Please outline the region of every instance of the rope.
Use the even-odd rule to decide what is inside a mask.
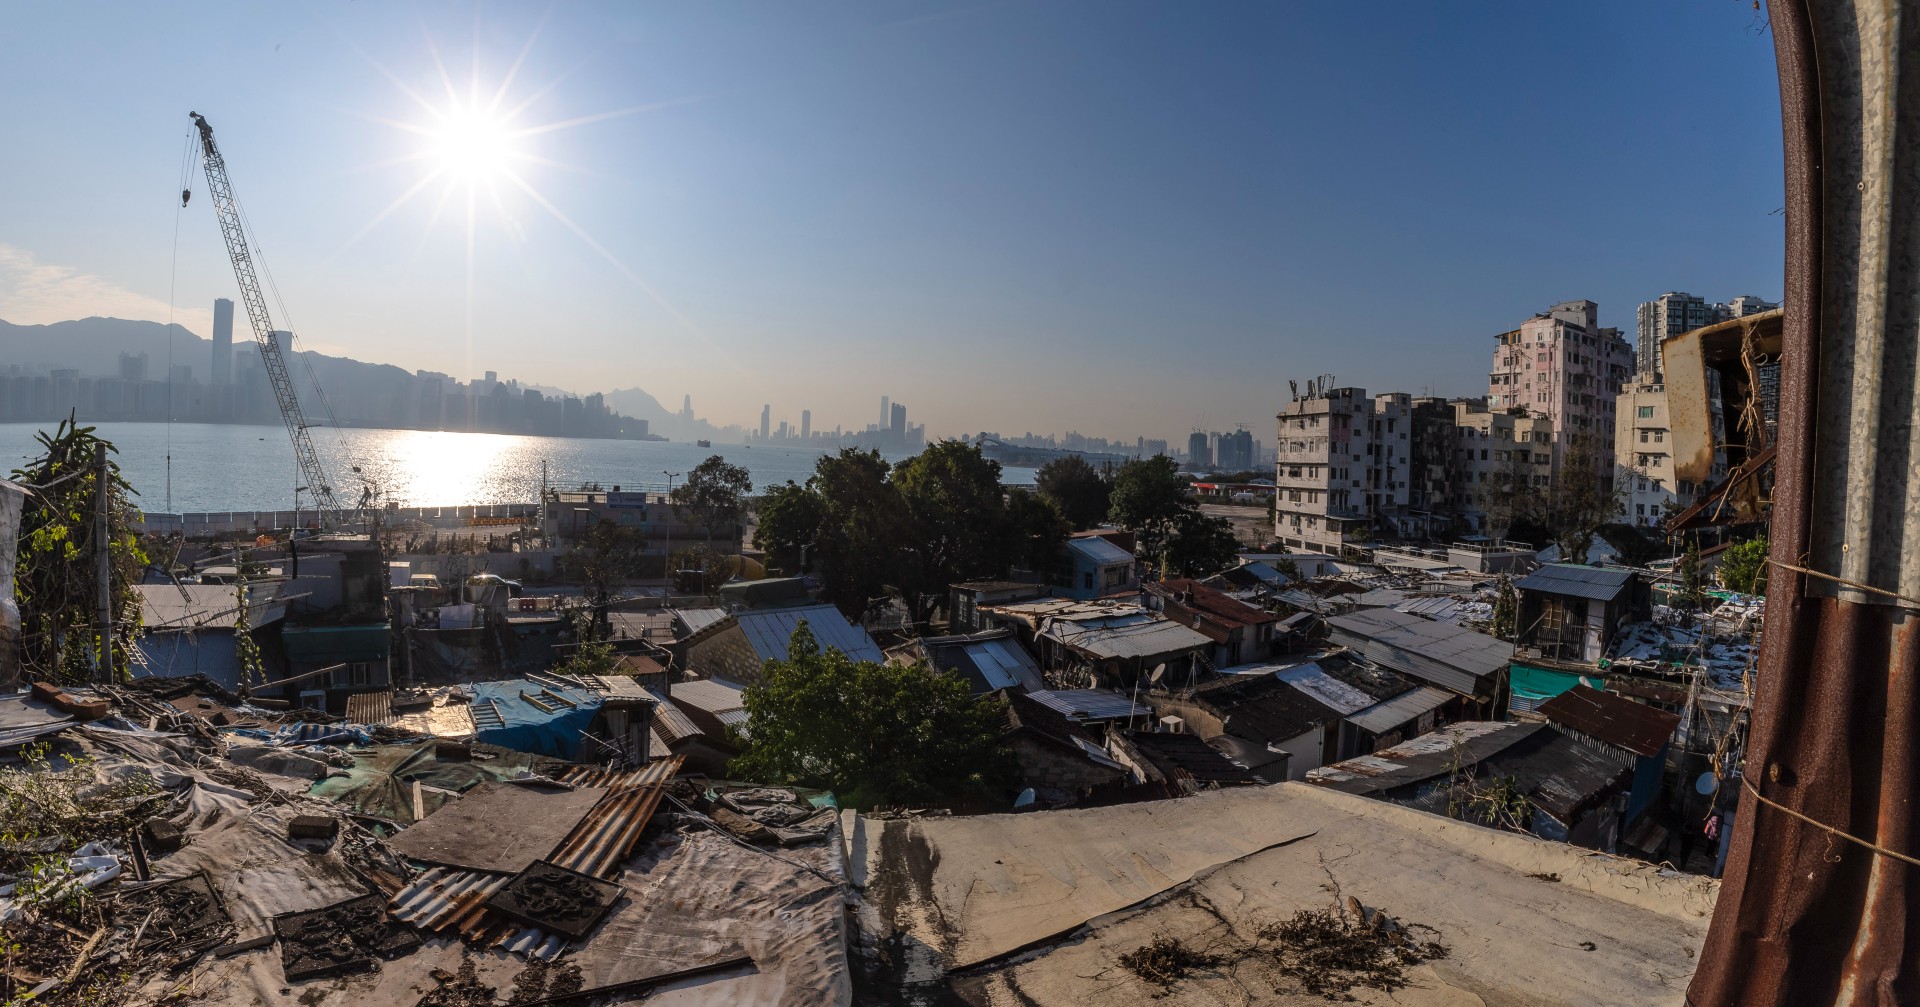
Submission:
[[[1742,777],[1742,785],[1757,800],[1817,828],[1861,846],[1873,852],[1920,867],[1920,858],[1883,847],[1830,826],[1762,795],[1749,779]]]
[[[1819,571],[1783,562],[1769,557],[1768,563],[1782,569],[1825,580],[1850,588],[1887,597],[1913,608],[1920,609],[1920,600],[1891,591]]]
[[[172,513],[171,484],[171,424],[175,410],[174,395],[174,334],[173,329],[177,282],[177,265],[180,223],[184,202],[175,204],[176,211],[170,271],[169,292],[167,382],[166,450],[165,459],[166,510]],[[193,143],[193,131],[188,129],[184,143],[179,183],[182,194],[188,191]]]

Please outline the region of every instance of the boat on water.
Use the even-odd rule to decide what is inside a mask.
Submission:
[[[710,440],[706,439],[700,439],[696,441],[696,446],[703,448],[709,448],[712,446]]]

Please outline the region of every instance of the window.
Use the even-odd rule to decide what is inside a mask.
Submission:
[[[1480,460],[1485,461],[1489,458],[1489,450],[1484,448],[1480,452]]]
[[[1094,574],[1090,572],[1083,573],[1083,588],[1089,590],[1094,589]]]
[[[1653,418],[1654,414],[1654,406],[1640,406],[1637,410],[1637,418]]]
[[[1655,430],[1653,433],[1653,441],[1656,443],[1662,443],[1664,438],[1664,430]]]
[[[1640,443],[1649,443],[1649,432],[1643,429],[1639,433]]]

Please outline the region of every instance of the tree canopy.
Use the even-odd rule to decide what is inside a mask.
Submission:
[[[1732,545],[1722,552],[1717,572],[1720,581],[1728,590],[1746,594],[1760,593],[1764,591],[1766,580],[1765,574],[1769,550],[1768,539],[1761,537]]]
[[[891,479],[905,503],[910,521],[909,563],[914,567],[898,586],[916,622],[925,621],[946,595],[950,583],[971,578],[1007,574],[1012,558],[1012,531],[1000,482],[1001,464],[985,457],[977,445],[957,440],[942,440],[896,465]]]
[[[1189,494],[1188,485],[1171,459],[1160,456],[1127,462],[1114,477],[1109,520],[1135,534],[1140,558],[1151,563],[1156,561],[1172,576],[1197,576],[1210,574],[1232,564],[1240,546],[1227,519],[1206,517]]]
[[[100,646],[94,517],[104,489],[108,522],[105,545],[109,561],[109,604],[113,619],[106,646],[114,670],[125,676],[129,647],[140,630],[141,609],[133,587],[148,562],[143,545],[134,529],[139,515],[131,499],[136,493],[120,475],[113,445],[95,434],[95,428],[63,420],[53,434],[35,434],[42,453],[12,473],[13,480],[34,488],[22,504],[13,591],[22,619],[21,661],[30,674],[55,681],[75,683],[98,679],[95,669]],[[104,450],[106,459],[103,488],[96,453]]]
[[[983,456],[978,447],[961,441],[942,441],[893,466],[876,452],[848,449],[821,458],[805,487],[790,483],[774,488],[759,500],[755,544],[797,565],[801,548],[806,547],[807,567],[819,575],[824,596],[851,617],[859,617],[874,601],[897,592],[915,622],[925,622],[943,601],[952,582],[1007,575],[1014,563],[1051,563],[1067,536],[1068,527],[1051,505],[1023,492],[1012,500],[1000,485],[1000,465]]]
[[[557,558],[562,572],[581,581],[595,613],[595,622],[604,628],[613,590],[643,572],[645,538],[638,529],[603,518],[590,527],[568,552]]]
[[[1073,530],[1085,530],[1095,527],[1107,519],[1110,505],[1111,483],[1090,463],[1080,455],[1066,455],[1048,462],[1037,470],[1035,480],[1035,493],[1052,503],[1071,525]]]
[[[733,776],[767,783],[810,786],[833,790],[843,805],[861,808],[905,804],[935,804],[959,798],[1004,798],[1014,777],[1011,756],[1001,742],[1006,706],[996,696],[974,697],[968,681],[958,674],[933,670],[924,663],[895,665],[853,660],[836,649],[822,650],[804,620],[792,635],[786,660],[768,660],[761,681],[745,690],[748,749],[728,767]]]
[[[712,455],[688,472],[684,483],[672,490],[671,496],[674,504],[686,507],[706,530],[710,540],[723,529],[733,528],[737,535],[744,513],[744,502],[752,487],[750,475],[746,468],[726,462],[721,455]]]
[[[1174,532],[1179,518],[1194,505],[1188,496],[1188,484],[1180,477],[1176,463],[1164,455],[1130,461],[1123,465],[1114,478],[1110,500],[1109,519],[1115,524],[1134,533],[1142,557],[1157,558]]]

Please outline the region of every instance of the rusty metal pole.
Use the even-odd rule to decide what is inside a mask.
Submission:
[[[1919,854],[1920,702],[1920,528],[1920,211],[1920,3],[1843,0],[1771,0],[1770,11],[1780,75],[1786,174],[1786,307],[1771,542],[1772,569],[1751,727],[1740,794],[1723,887],[1687,1000],[1697,1006],[1840,1004],[1886,1007],[1920,1002],[1920,868],[1901,858]]]

